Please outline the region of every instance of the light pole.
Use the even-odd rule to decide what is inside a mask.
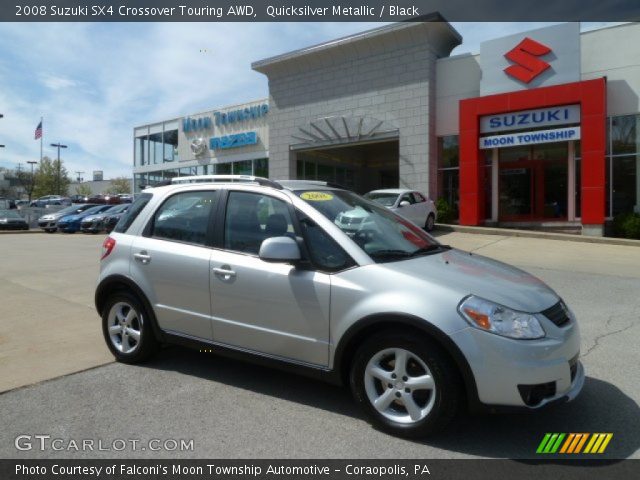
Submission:
[[[31,179],[29,193],[29,204],[31,203],[32,197],[32,193],[34,189],[35,178],[34,175],[34,166],[39,162],[35,161],[27,161],[27,163],[31,165]]]
[[[60,195],[60,170],[61,172],[60,163],[60,149],[63,148],[68,148],[68,146],[60,143],[55,143],[57,144],[51,143],[53,144],[49,144],[53,147],[57,147],[57,166],[56,187],[57,195]]]

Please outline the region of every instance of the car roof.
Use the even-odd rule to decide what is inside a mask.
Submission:
[[[400,194],[409,193],[414,192],[414,190],[406,189],[381,189],[377,190],[374,190],[368,193],[381,193]]]

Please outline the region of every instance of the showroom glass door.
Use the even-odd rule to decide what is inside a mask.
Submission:
[[[521,147],[503,148],[499,150],[499,171],[498,194],[499,206],[498,210],[499,221],[506,222],[547,221],[567,221],[568,179],[568,146],[567,142]]]

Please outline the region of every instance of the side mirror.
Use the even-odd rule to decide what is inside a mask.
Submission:
[[[289,237],[283,236],[268,238],[262,242],[259,252],[260,259],[267,262],[276,263],[292,263],[300,260],[301,256],[299,247],[295,240]]]
[[[410,202],[405,200],[404,200],[400,202],[399,207],[405,207],[410,205]]]

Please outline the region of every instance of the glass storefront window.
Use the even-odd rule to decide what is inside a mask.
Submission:
[[[628,154],[639,153],[640,131],[637,127],[640,117],[640,115],[625,115],[611,118],[611,143],[613,155]]]
[[[259,159],[254,161],[254,175],[260,177],[268,178],[269,173],[268,164],[268,159],[264,158],[265,159]]]
[[[178,130],[170,130],[164,132],[163,141],[163,151],[162,162],[172,162],[178,160],[178,153],[177,149],[178,145]]]
[[[444,168],[459,167],[459,135],[452,135],[449,136],[438,137],[438,164],[440,168]]]
[[[640,156],[612,157],[612,175],[613,179],[612,186],[613,214],[614,216],[620,213],[633,212],[637,202],[636,193],[637,195],[637,167]]]
[[[233,171],[234,175],[252,175],[252,163],[251,159],[246,161],[241,161],[233,163]]]
[[[223,164],[219,164],[215,165],[215,174],[223,175],[226,174],[232,174],[232,163],[221,163]]]
[[[148,137],[146,134],[145,136],[137,137],[135,140],[135,157],[134,161],[136,166],[141,166],[145,165],[149,163],[148,142]]]

